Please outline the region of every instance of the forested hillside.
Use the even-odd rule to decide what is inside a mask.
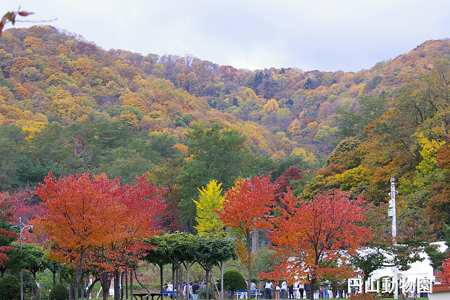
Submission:
[[[297,180],[292,187],[304,198],[331,188],[338,188],[358,193],[364,190],[367,199],[378,204],[388,201],[389,180],[392,175],[400,180],[401,197],[407,217],[431,216],[437,226],[448,206],[445,199],[448,166],[445,143],[448,127],[447,77],[450,73],[448,62],[442,61],[450,56],[450,44],[448,40],[427,41],[407,54],[378,63],[369,70],[350,72],[305,71],[293,68],[254,70],[239,70],[231,66],[222,66],[190,56],[183,57],[151,54],[144,55],[120,50],[105,50],[77,35],[48,26],[6,30],[0,41],[0,188],[14,190],[30,187],[41,181],[50,169],[55,175],[91,172],[96,174],[105,172],[111,179],[120,175],[126,184],[147,171],[159,187],[167,189],[173,208],[181,206],[191,222],[193,206],[191,200],[197,196],[197,188],[205,185],[212,179],[217,179],[228,189],[238,176],[248,176],[277,169],[273,176],[275,180],[292,165],[306,170],[322,167],[317,174],[311,171],[301,180]]]

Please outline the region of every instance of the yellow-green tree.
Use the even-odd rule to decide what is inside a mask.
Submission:
[[[294,119],[291,124],[290,124],[288,128],[288,132],[293,136],[300,134],[301,130],[301,124],[299,120],[298,119]]]
[[[270,111],[277,112],[279,110],[279,106],[277,101],[275,100],[277,99],[269,99],[265,105],[264,105],[263,109],[266,111]]]
[[[198,223],[198,225],[194,227],[200,232],[206,232],[217,233],[221,231],[223,227],[223,224],[220,220],[215,210],[223,211],[223,203],[225,199],[222,194],[221,183],[219,183],[215,180],[211,180],[207,185],[206,190],[205,187],[199,188],[199,200],[197,201],[193,200],[196,205],[197,209],[197,215],[196,220]]]
[[[422,160],[416,168],[414,184],[420,189],[431,186],[433,184],[438,180],[441,179],[441,172],[438,167],[437,159],[436,155],[440,147],[445,144],[445,141],[437,141],[433,139],[431,141],[422,134],[419,134],[418,140],[420,145],[422,149],[420,153]]]
[[[303,148],[299,147],[294,149],[293,150],[290,155],[290,157],[302,157],[304,161],[310,164],[315,164],[317,163],[317,159],[315,155],[311,152],[306,150]]]

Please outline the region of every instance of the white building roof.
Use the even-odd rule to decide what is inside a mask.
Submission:
[[[415,262],[410,265],[410,269],[406,271],[398,271],[399,275],[412,280],[419,278],[426,278],[424,277],[431,279],[434,283],[435,278],[432,266],[431,265],[431,261],[426,253],[422,252],[423,253],[418,254],[425,259],[420,262]],[[393,267],[384,267],[373,272],[371,276],[375,279],[385,276],[393,277]],[[444,252],[447,248],[444,242],[436,242],[430,244],[434,244],[439,245],[438,251]]]

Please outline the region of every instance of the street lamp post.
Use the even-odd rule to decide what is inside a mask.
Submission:
[[[20,253],[22,250],[22,233],[25,228],[28,228],[28,230],[31,234],[33,231],[33,225],[26,225],[22,222],[22,218],[20,216],[19,219],[18,224],[17,224],[11,227],[13,228],[18,227],[20,227],[19,242],[20,240]],[[23,300],[24,299],[23,294],[23,273],[22,268],[21,266],[20,274],[21,292],[21,300]]]

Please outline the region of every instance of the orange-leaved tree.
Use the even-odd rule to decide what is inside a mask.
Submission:
[[[348,276],[353,275],[353,269],[348,263],[349,256],[371,239],[370,231],[360,224],[365,220],[363,203],[365,202],[361,194],[356,200],[351,200],[349,194],[336,190],[324,195],[316,195],[311,202],[300,201],[289,191],[279,200],[285,205],[279,206],[280,216],[273,219],[274,229],[267,235],[281,260],[272,273],[262,275],[277,278],[287,278],[291,283],[301,278],[310,283],[310,288],[312,292],[318,278],[329,275]],[[310,299],[313,299],[313,293],[311,292]]]
[[[270,182],[270,176],[262,176],[249,179],[240,179],[236,182],[234,187],[228,190],[225,194],[225,200],[222,211],[216,210],[221,220],[225,226],[234,228],[238,233],[240,238],[245,241],[248,255],[248,268],[249,276],[247,290],[250,295],[251,267],[251,238],[253,230],[264,229],[269,229],[271,225],[268,220],[272,208],[275,204],[275,192],[278,186]]]
[[[118,180],[108,180],[105,175],[91,179],[89,173],[75,176],[63,177],[58,181],[51,173],[44,180],[44,184],[39,184],[35,192],[43,201],[42,205],[47,211],[40,221],[40,225],[49,236],[51,241],[60,249],[67,253],[60,252],[57,258],[61,260],[73,260],[73,266],[76,272],[75,281],[75,299],[79,299],[77,293],[81,279],[84,257],[92,247],[100,246],[115,238],[111,229],[111,218],[120,212],[118,207],[114,205],[114,193],[120,185]]]
[[[144,254],[144,250],[152,247],[143,243],[142,238],[150,238],[154,235],[160,233],[159,218],[161,213],[167,207],[161,197],[162,193],[152,184],[147,179],[147,173],[142,176],[137,178],[134,186],[128,185],[118,187],[121,196],[116,199],[115,205],[119,205],[122,209],[111,221],[110,230],[114,231],[115,239],[106,244],[96,247],[92,247],[88,254],[86,263],[93,267],[99,277],[103,292],[103,299],[107,300],[112,277],[114,277],[115,299],[120,299],[120,276],[123,271],[128,270],[132,270],[132,264],[137,262]]]
[[[78,300],[78,292],[84,260],[89,257],[99,249],[116,250],[115,257],[120,257],[122,253],[139,252],[139,247],[143,247],[135,238],[151,235],[153,227],[154,215],[161,206],[159,197],[153,198],[157,193],[155,189],[146,185],[144,178],[139,178],[136,187],[120,185],[119,179],[110,180],[104,174],[91,178],[90,174],[63,176],[58,180],[50,173],[34,192],[43,200],[42,206],[46,209],[46,213],[40,220],[40,224],[56,247],[61,250],[54,255],[55,258],[72,266],[75,270],[75,280],[74,297]],[[117,263],[112,252],[108,252],[108,264],[104,261],[97,261],[98,270],[110,271],[109,264]],[[155,211],[148,215],[152,208],[155,204]],[[156,200],[146,202],[150,198]]]

